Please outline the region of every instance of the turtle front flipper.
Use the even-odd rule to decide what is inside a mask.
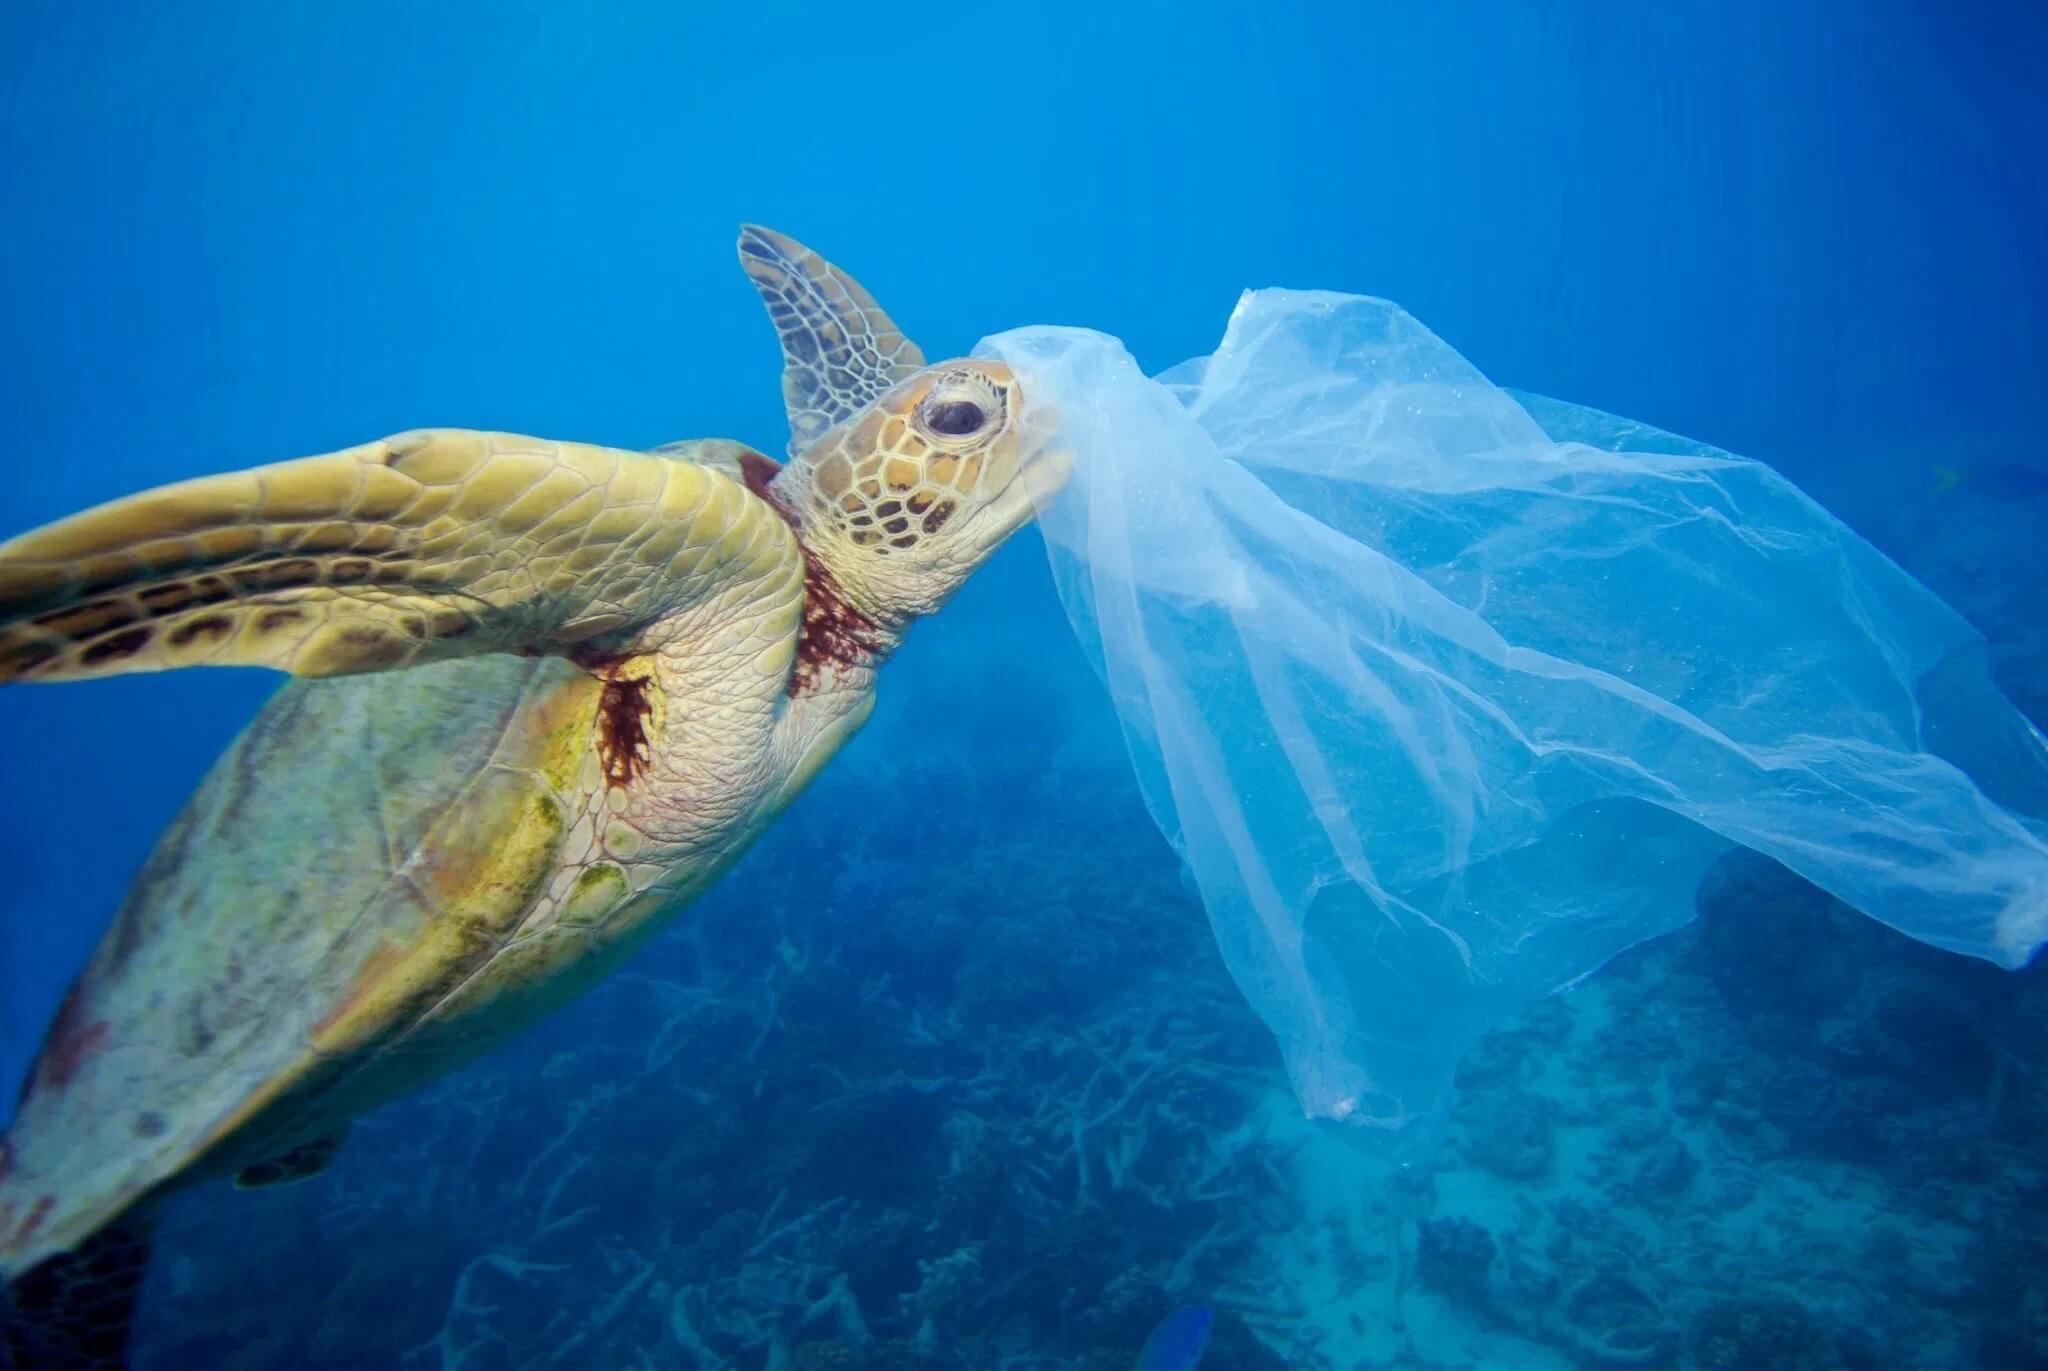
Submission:
[[[795,240],[759,226],[746,225],[738,238],[741,262],[774,321],[784,352],[783,388],[791,431],[790,454],[797,457],[832,427],[848,419],[925,365],[924,356],[856,280]]]
[[[792,533],[775,514],[720,471],[640,453],[469,430],[425,430],[329,454],[174,484],[103,505],[0,544],[0,680],[57,680],[199,665],[260,665],[308,676],[344,675],[486,653],[628,655],[666,645],[650,627],[745,586],[765,591],[778,609],[755,618],[794,622],[802,577]]]

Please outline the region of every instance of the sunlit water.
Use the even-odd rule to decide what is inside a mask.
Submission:
[[[1138,6],[813,11],[812,6],[224,5],[12,6],[0,13],[0,384],[6,533],[149,484],[445,423],[637,445],[721,433],[777,451],[785,438],[771,334],[730,255],[741,219],[789,230],[857,274],[935,358],[1024,322],[1084,323],[1119,334],[1153,367],[1205,350],[1241,286],[1314,285],[1399,299],[1496,380],[1630,415],[1772,462],[1977,622],[2013,701],[2048,717],[2048,500],[1971,477],[2041,464],[2045,29],[2021,8],[1546,7]],[[1114,723],[1024,535],[890,664],[875,722],[733,874],[620,977],[474,1068],[361,1123],[326,1176],[264,1193],[202,1189],[171,1206],[144,1299],[136,1361],[147,1367],[1125,1368],[1166,1310],[1199,1299],[1218,1311],[1208,1368],[2023,1367],[2048,1363],[2048,1198],[2036,1144],[2048,1115],[2048,996],[2037,973],[2006,974],[1905,943],[1759,862],[1730,863],[1702,893],[1703,918],[1486,1041],[1439,1150],[1396,1178],[1384,1151],[1300,1120],[1269,1042],[1225,975],[1199,908],[1138,801]],[[274,682],[220,671],[1,694],[0,1057],[14,1076],[164,822]]]

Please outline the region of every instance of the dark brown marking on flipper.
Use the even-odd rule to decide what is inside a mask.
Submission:
[[[61,655],[61,650],[54,644],[45,640],[33,640],[9,647],[4,653],[0,653],[0,681],[25,676]]]
[[[78,660],[85,666],[95,666],[134,655],[148,645],[154,635],[154,630],[147,626],[136,626],[97,640],[82,651]]]
[[[339,633],[340,641],[354,650],[358,662],[366,669],[396,665],[404,661],[412,654],[415,645],[397,633],[378,627],[346,628]]]
[[[259,634],[265,634],[290,624],[304,621],[308,616],[305,610],[291,607],[282,607],[264,610],[257,615],[254,627]]]
[[[138,617],[129,605],[115,599],[100,599],[41,613],[29,621],[35,625],[67,638],[80,639],[134,624]]]
[[[225,614],[212,614],[188,621],[171,630],[167,638],[168,643],[174,647],[186,645],[196,640],[217,641],[227,636],[232,629],[232,618]]]
[[[185,608],[195,596],[195,583],[185,581],[176,581],[162,584],[147,586],[137,592],[136,597],[144,609],[153,615],[159,615]]]
[[[300,588],[317,584],[320,579],[319,564],[310,558],[294,557],[282,560],[261,563],[231,572],[231,578],[249,594],[263,591]]]

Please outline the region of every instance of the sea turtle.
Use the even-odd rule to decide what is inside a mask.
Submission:
[[[466,430],[416,431],[347,450],[164,487],[99,507],[0,544],[0,681],[50,681],[195,665],[264,664],[302,677],[286,684],[219,760],[157,846],[50,1027],[0,1151],[0,1278],[11,1279],[13,1350],[34,1364],[119,1365],[147,1244],[149,1208],[166,1191],[220,1175],[263,1186],[324,1169],[352,1119],[456,1067],[591,986],[724,871],[872,712],[876,671],[913,621],[938,609],[1063,480],[1070,465],[1007,367],[968,359],[931,365],[853,279],[785,236],[748,226],[738,248],[780,334],[791,439],[787,466],[732,440],[691,441],[640,452]]]

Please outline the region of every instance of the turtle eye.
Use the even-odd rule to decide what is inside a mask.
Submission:
[[[950,400],[931,406],[925,413],[925,423],[935,433],[951,437],[966,437],[978,432],[987,420],[981,406],[967,400]]]

